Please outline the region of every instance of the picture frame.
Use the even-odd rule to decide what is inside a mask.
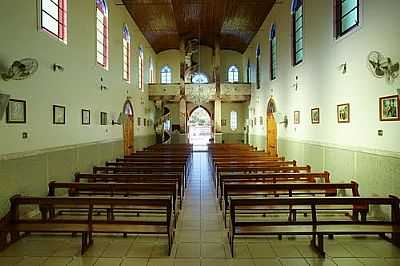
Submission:
[[[66,107],[64,106],[57,105],[53,105],[53,124],[60,124],[58,125],[64,124],[66,123],[65,119],[66,113]]]
[[[9,123],[23,124],[26,123],[26,101],[22,100],[13,99],[9,99],[9,101],[6,110],[6,122]]]
[[[221,122],[221,126],[226,126],[227,122],[226,119],[222,119]]]
[[[263,125],[263,116],[260,116],[260,120],[259,123],[262,127]]]
[[[319,124],[320,122],[320,109],[318,108],[312,108],[311,111],[311,123],[314,124]]]
[[[137,126],[139,127],[141,124],[141,119],[139,116],[137,119]]]
[[[101,112],[100,115],[100,125],[106,125],[108,124],[108,120],[107,116],[108,116],[107,112]]]
[[[91,121],[90,123],[90,110],[85,109],[81,109],[81,124],[84,125],[90,125]]]
[[[148,119],[144,118],[143,123],[143,127],[146,127],[147,125],[147,120]]]
[[[341,104],[337,105],[337,119],[338,123],[349,123],[350,121],[350,104],[348,103],[344,104]]]
[[[294,111],[294,124],[300,124],[300,111]]]
[[[379,115],[380,121],[400,121],[400,110],[399,112],[400,104],[400,97],[397,95],[393,95],[391,96],[380,97],[379,100]]]

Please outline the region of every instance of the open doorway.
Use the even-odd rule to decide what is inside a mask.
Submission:
[[[209,143],[212,136],[212,126],[211,119],[210,115],[206,109],[200,106],[192,112],[189,118],[188,128],[189,130],[189,142],[194,145],[205,145]]]

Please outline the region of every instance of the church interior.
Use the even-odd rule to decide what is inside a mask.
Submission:
[[[0,265],[192,266],[347,265],[400,265],[400,180],[400,98],[400,0],[33,0],[0,0]]]

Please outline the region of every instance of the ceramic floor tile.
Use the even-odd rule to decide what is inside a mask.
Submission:
[[[366,266],[384,266],[391,265],[386,262],[384,258],[358,258],[359,262],[360,260],[362,264]]]
[[[327,258],[306,258],[306,261],[310,264],[308,265],[315,266],[334,266],[336,265],[331,259]]]
[[[121,264],[122,260],[121,258],[99,258],[94,265],[95,266],[119,266]]]
[[[92,257],[74,257],[72,261],[67,265],[70,266],[90,266],[94,265],[98,258]]]
[[[309,265],[307,261],[305,259],[301,258],[281,258],[280,261],[283,266],[307,266]]]
[[[201,236],[200,231],[186,230],[180,230],[176,235],[176,240],[179,242],[200,242],[201,238]]]
[[[300,253],[294,245],[285,245],[281,244],[283,245],[272,245],[273,248],[275,252],[279,257],[283,257],[296,258],[302,257],[301,253]]]
[[[196,243],[179,243],[177,246],[176,257],[179,258],[199,258],[200,256],[200,244]]]
[[[225,233],[220,231],[205,231],[201,233],[201,241],[204,242],[224,242],[225,240]]]
[[[396,266],[400,265],[400,258],[385,258],[385,262],[389,265],[392,266]]]
[[[348,250],[354,257],[379,257],[372,249],[365,245],[364,245],[358,241],[358,243],[354,242],[348,244],[346,243],[345,243],[341,245]]]
[[[20,266],[38,266],[43,264],[47,259],[46,257],[25,257],[15,265]]]
[[[330,244],[325,246],[325,251],[328,256],[333,257],[352,257],[352,254],[340,244]]]
[[[158,258],[150,258],[149,262],[148,262],[147,266],[174,266],[174,259],[170,258],[162,258],[164,259]]]
[[[201,264],[201,260],[199,259],[175,259],[174,264],[174,266],[200,266]]]
[[[148,259],[131,258],[127,258],[122,261],[121,266],[147,266],[148,260]]]
[[[337,264],[339,266],[359,266],[364,265],[356,258],[332,258],[333,262]]]
[[[149,244],[133,244],[128,251],[126,255],[126,257],[131,257],[146,258],[150,257],[152,251],[153,245]]]
[[[208,244],[202,244],[201,247],[201,254],[202,258],[224,258],[226,257],[225,250],[225,246],[222,244],[210,244],[206,243]]]
[[[227,259],[202,259],[201,262],[201,266],[231,266],[231,260]]]
[[[267,244],[248,244],[248,247],[253,258],[270,258],[277,257],[277,255],[271,245]]]
[[[44,266],[63,266],[67,265],[72,262],[73,258],[74,257],[50,257],[41,265]]]
[[[253,261],[255,265],[256,266],[281,266],[281,264],[279,260],[280,259],[253,259]]]
[[[101,257],[114,257],[112,258],[124,257],[128,251],[128,250],[132,244],[132,241],[126,240],[118,240],[111,242],[102,254]]]
[[[250,251],[247,245],[248,244],[237,244],[236,246],[235,244],[234,257],[237,258],[252,258]],[[230,250],[229,251],[230,253]]]
[[[23,260],[23,257],[0,257],[0,265],[5,266],[11,266],[15,265],[22,260]]]
[[[151,254],[151,258],[169,257],[169,250],[168,245],[154,245]]]

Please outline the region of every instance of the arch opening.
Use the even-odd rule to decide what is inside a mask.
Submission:
[[[205,145],[209,143],[212,136],[212,122],[210,114],[204,107],[200,106],[194,109],[190,115],[188,124],[189,134],[189,142],[194,145]]]

